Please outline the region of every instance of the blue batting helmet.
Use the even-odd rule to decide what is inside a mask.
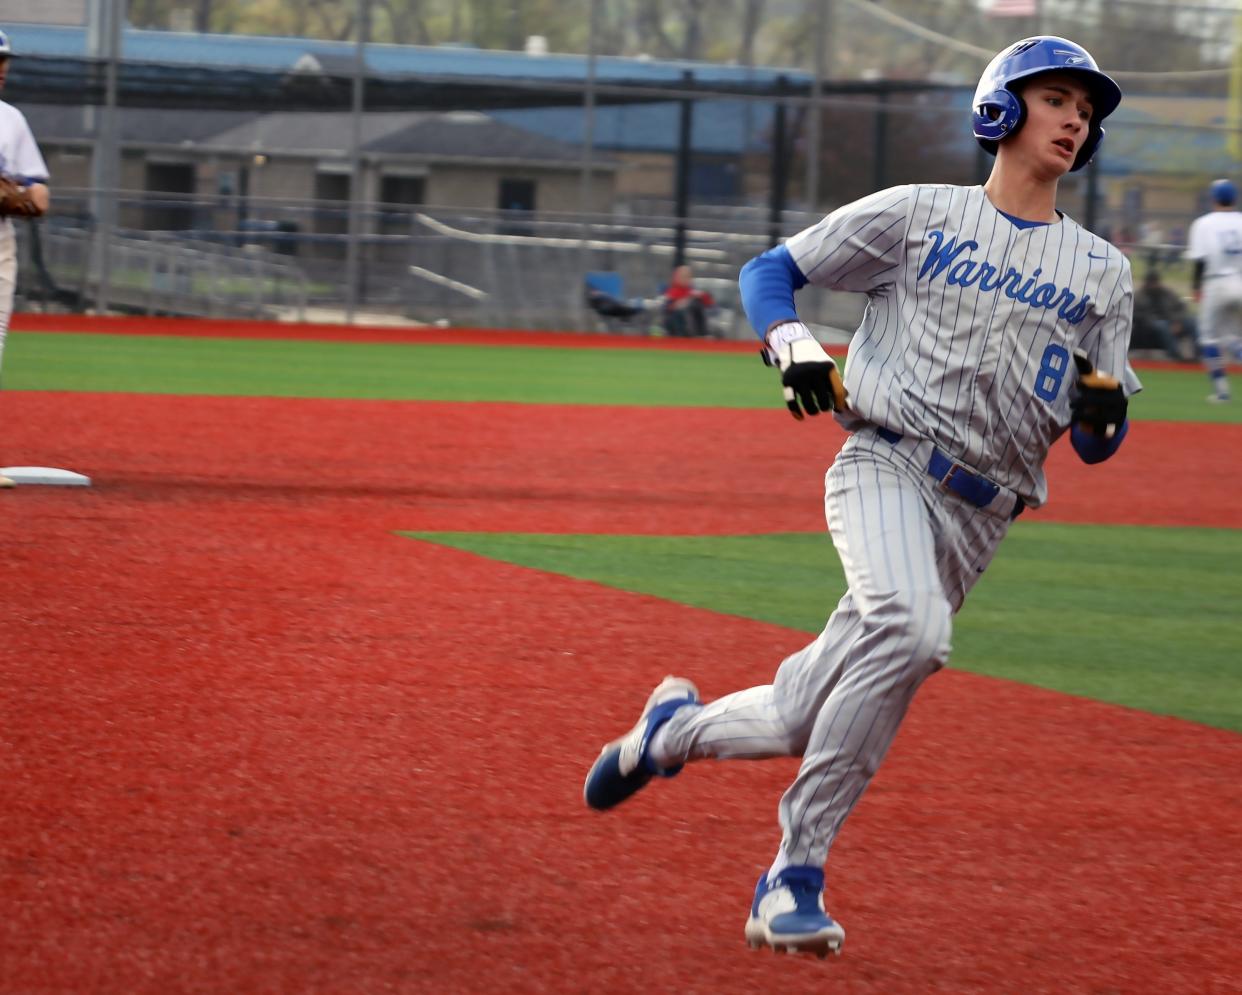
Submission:
[[[1216,204],[1222,206],[1233,206],[1237,200],[1237,190],[1234,183],[1225,177],[1212,182],[1209,189],[1212,201]]]
[[[1019,130],[1026,116],[1026,108],[1015,87],[1019,82],[1043,73],[1060,71],[1078,74],[1092,95],[1093,113],[1087,137],[1070,170],[1080,169],[1091,160],[1105,134],[1100,123],[1118,107],[1122,96],[1119,86],[1100,70],[1090,53],[1074,42],[1055,36],[1036,36],[1017,42],[994,57],[982,74],[972,102],[973,132],[982,147],[993,156],[1001,140],[1011,136]]]

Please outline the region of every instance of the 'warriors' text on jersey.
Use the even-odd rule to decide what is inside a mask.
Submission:
[[[1034,507],[1046,499],[1043,455],[1070,423],[1070,389],[1075,376],[1072,350],[1084,348],[1098,369],[1120,377],[1128,395],[1141,388],[1125,357],[1132,306],[1130,262],[1117,249],[1063,215],[1056,224],[1033,224],[1013,219],[994,208],[981,186],[910,185],[883,190],[835,212],[786,242],[793,259],[810,283],[832,289],[865,293],[869,299],[862,323],[852,339],[845,371],[850,407],[840,418],[851,431],[868,422],[931,441],[972,468],[1022,495]]]

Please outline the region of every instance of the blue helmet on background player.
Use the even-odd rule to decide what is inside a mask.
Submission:
[[[1080,75],[1092,96],[1093,112],[1088,134],[1070,170],[1079,170],[1091,160],[1105,134],[1101,122],[1115,110],[1121,101],[1121,90],[1112,79],[1100,71],[1093,57],[1078,44],[1057,36],[1035,36],[1015,43],[994,57],[982,74],[972,102],[973,133],[982,147],[993,156],[1000,142],[1019,131],[1026,115],[1026,109],[1018,91],[1021,82],[1037,75],[1057,71]]]
[[[10,42],[7,33],[0,29],[0,58],[7,58],[12,55],[12,51]]]
[[[1213,203],[1222,206],[1234,206],[1237,200],[1237,190],[1235,184],[1227,178],[1221,178],[1212,182],[1209,189]]]

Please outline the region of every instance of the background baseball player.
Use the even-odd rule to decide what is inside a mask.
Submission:
[[[1120,252],[1054,209],[1059,178],[1089,162],[1104,134],[1101,123],[1118,105],[1122,94],[1083,48],[1064,39],[1042,35],[1010,46],[988,64],[973,99],[974,136],[997,161],[983,186],[913,185],[887,189],[847,205],[746,265],[740,277],[743,304],[783,382],[786,403],[796,418],[832,410],[850,434],[826,476],[826,517],[849,586],[818,639],[782,662],[773,681],[704,704],[690,681],[670,676],[652,694],[636,727],[604,749],[586,778],[585,801],[596,809],[610,809],[658,775],[672,776],[690,759],[802,756],[801,768],[780,802],[781,842],[772,865],[760,875],[744,933],[751,945],[820,954],[840,950],[845,932],[824,910],[823,867],[838,831],[879,766],[917,689],[949,657],[951,621],[1017,515],[1047,498],[1043,466],[1050,446],[1069,428],[1077,454],[1090,463],[1110,457],[1127,433],[1127,396],[1141,388],[1126,362],[1132,310],[1130,264]],[[797,317],[793,294],[807,283],[868,294],[869,304],[850,347],[844,383],[832,361]]]
[[[1186,257],[1193,262],[1192,286],[1195,299],[1200,305],[1199,322],[1200,352],[1213,387],[1213,393],[1207,397],[1210,402],[1228,402],[1231,396],[1226,371],[1228,358],[1242,348],[1242,215],[1235,209],[1237,190],[1233,182],[1227,179],[1218,179],[1209,186],[1213,209],[1192,223],[1188,232]]]
[[[5,342],[13,304],[17,267],[17,249],[13,217],[31,217],[45,214],[49,203],[48,170],[22,112],[0,99],[0,368],[2,368]],[[12,52],[8,35],[0,29],[0,93],[6,84]],[[12,481],[0,475],[0,487],[12,487]]]

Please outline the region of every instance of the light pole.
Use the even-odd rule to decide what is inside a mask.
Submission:
[[[358,0],[358,21],[352,89],[350,166],[350,191],[346,256],[345,323],[354,323],[359,294],[360,247],[359,243],[363,225],[362,211],[363,199],[362,123],[364,108],[364,92],[366,68],[365,47],[369,36],[370,0]]]
[[[93,246],[96,262],[95,313],[106,313],[109,301],[112,235],[117,223],[120,169],[119,123],[117,109],[118,73],[121,44],[122,0],[91,0],[89,11],[88,38],[88,53],[97,67],[103,69],[104,101],[99,109],[92,106],[86,108],[88,127],[94,137],[91,163],[92,211],[95,226]]]

